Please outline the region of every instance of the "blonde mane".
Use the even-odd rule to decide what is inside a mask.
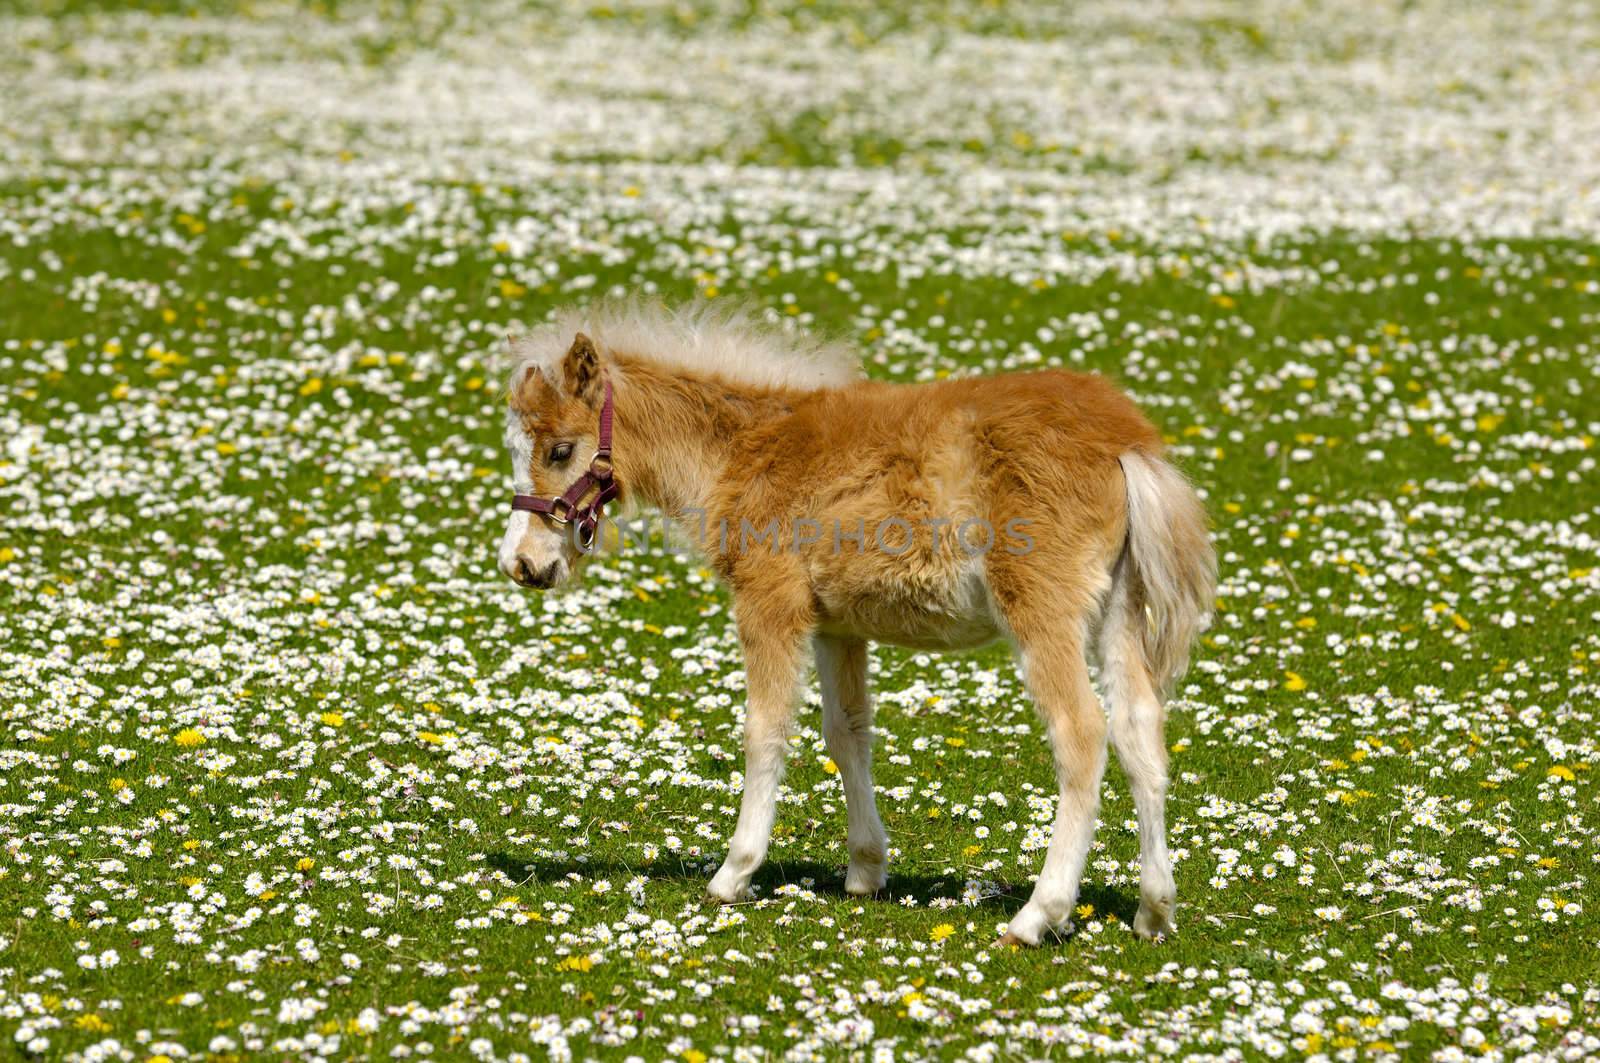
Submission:
[[[561,359],[580,331],[616,356],[641,360],[675,370],[715,377],[731,383],[765,388],[814,390],[845,385],[860,378],[859,357],[850,347],[768,321],[748,306],[722,300],[697,302],[674,311],[662,304],[639,301],[609,301],[560,309],[553,319],[510,343],[513,385],[531,367],[553,381],[558,378]]]

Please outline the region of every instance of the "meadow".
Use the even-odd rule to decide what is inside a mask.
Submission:
[[[0,426],[0,1056],[48,1059],[1007,1059],[1046,1058],[1579,1059],[1600,1056],[1600,486],[1600,10],[1571,3],[875,3],[838,0],[240,4],[0,2]],[[954,657],[876,648],[878,795],[893,849],[885,896],[845,897],[844,800],[811,691],[792,748],[773,849],[749,902],[720,908],[705,899],[739,804],[743,672],[726,596],[698,560],[662,545],[611,554],[565,595],[523,593],[494,570],[512,479],[503,445],[503,339],[561,305],[616,289],[667,299],[738,299],[857,344],[869,375],[902,382],[1054,364],[1108,373],[1143,404],[1209,505],[1222,570],[1216,617],[1169,709],[1178,933],[1156,944],[1133,937],[1138,845],[1126,783],[1113,765],[1073,933],[1034,950],[990,949],[1041,863],[1055,797],[1048,748],[1005,646]]]

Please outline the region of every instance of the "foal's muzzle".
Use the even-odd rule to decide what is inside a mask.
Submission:
[[[534,589],[548,589],[555,584],[559,572],[560,560],[552,561],[542,567],[538,567],[527,555],[518,555],[510,573],[512,579],[521,586]]]

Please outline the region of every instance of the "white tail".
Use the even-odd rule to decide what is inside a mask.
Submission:
[[[1128,581],[1126,606],[1133,614],[1129,619],[1141,634],[1144,663],[1157,690],[1164,696],[1187,667],[1190,645],[1209,620],[1214,600],[1217,563],[1208,532],[1205,511],[1193,488],[1175,468],[1162,459],[1133,450],[1120,458],[1126,482],[1128,513],[1127,545],[1118,574]]]

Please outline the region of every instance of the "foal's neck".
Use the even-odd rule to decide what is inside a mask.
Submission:
[[[618,359],[614,452],[618,478],[637,501],[659,508],[670,520],[705,515],[712,492],[739,440],[750,429],[788,412],[799,393],[742,385],[673,370],[642,360]]]

